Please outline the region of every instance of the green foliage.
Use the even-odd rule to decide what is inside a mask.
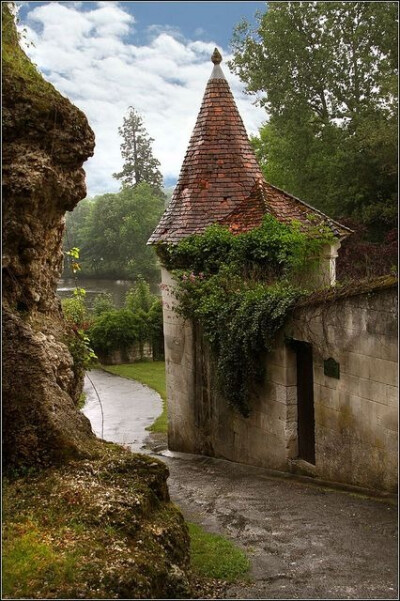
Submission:
[[[70,266],[75,279],[75,287],[72,298],[67,298],[62,300],[62,306],[65,319],[70,328],[70,334],[66,336],[65,341],[73,358],[74,367],[73,368],[75,373],[78,377],[82,377],[85,371],[89,370],[93,365],[97,357],[92,348],[89,337],[86,332],[89,325],[89,316],[85,302],[86,290],[78,286],[76,275],[77,271],[76,266],[80,257],[80,248],[74,247],[65,253],[73,259]]]
[[[84,300],[86,292],[82,289],[74,289],[73,297],[62,299],[62,306],[65,318],[75,326],[81,328],[88,318],[88,312]]]
[[[74,372],[81,376],[85,371],[90,370],[97,358],[97,356],[93,350],[91,345],[91,341],[89,337],[83,329],[78,329],[73,335],[66,337],[66,343],[73,358],[74,366]]]
[[[147,315],[148,326],[148,330],[153,350],[153,359],[164,359],[164,345],[163,322],[163,312],[161,299],[157,299],[150,308]]]
[[[113,174],[115,178],[121,180],[123,187],[133,187],[145,182],[150,185],[161,194],[162,182],[162,175],[159,170],[160,162],[153,156],[152,149],[152,143],[154,140],[150,138],[144,126],[142,117],[133,107],[129,107],[128,115],[123,120],[123,126],[117,130],[124,140],[121,146],[121,153],[124,160],[122,172]]]
[[[138,313],[142,315],[146,322],[146,339],[152,344],[153,352],[153,357],[159,359],[163,358],[164,354],[163,341],[163,325],[162,304],[160,299],[155,295],[151,293],[149,284],[142,278],[138,278],[136,285],[126,293],[125,302],[125,308],[136,314]]]
[[[80,255],[80,251],[78,247],[74,247],[68,251],[65,251],[65,255],[70,259],[70,268],[74,276],[81,269],[80,265],[78,261]]]
[[[119,349],[124,350],[136,342],[144,342],[147,338],[147,326],[144,312],[133,313],[127,309],[122,309],[118,310],[113,310],[102,313],[95,321],[89,331],[90,340],[95,350],[107,353],[111,351]]]
[[[263,374],[263,355],[273,348],[276,334],[283,324],[289,310],[304,291],[300,286],[312,266],[317,266],[322,246],[332,241],[331,235],[323,227],[310,225],[308,236],[301,232],[298,224],[284,225],[271,216],[266,214],[262,226],[247,233],[236,235],[219,226],[211,226],[201,235],[194,235],[183,240],[178,244],[158,248],[161,257],[168,269],[179,268],[173,272],[177,280],[176,295],[179,301],[178,313],[200,325],[203,333],[211,348],[216,364],[216,381],[217,391],[244,416],[249,416],[250,409],[248,401],[254,385],[261,381]],[[190,268],[191,272],[181,271]]]
[[[191,543],[191,565],[194,571],[204,577],[220,579],[230,582],[246,579],[250,568],[250,563],[245,553],[226,538],[220,535],[208,533],[199,526],[189,522],[188,525]]]
[[[97,295],[96,296],[93,303],[93,312],[94,316],[98,317],[103,313],[113,310],[115,308],[112,296],[110,293],[103,292]]]
[[[397,195],[397,5],[392,2],[272,2],[265,13],[258,14],[258,25],[254,31],[243,21],[236,29],[233,40],[234,57],[230,65],[246,84],[248,91],[262,93],[262,103],[268,111],[269,121],[261,128],[259,137],[252,140],[267,179],[337,217],[349,216],[360,219],[369,226],[370,235],[378,240],[394,225]]]
[[[133,312],[141,310],[148,312],[154,303],[158,300],[156,296],[151,293],[149,284],[141,277],[139,277],[134,287],[129,290],[126,294],[125,299],[125,307]]]
[[[216,379],[217,389],[226,400],[243,415],[247,417],[251,411],[248,401],[255,384],[261,382],[264,374],[262,357],[273,348],[274,339],[277,332],[283,324],[289,310],[302,292],[286,282],[269,286],[260,282],[255,283],[234,275],[228,267],[223,267],[218,274],[202,280],[193,275],[184,281],[179,282],[177,296],[180,302],[179,311],[184,317],[192,319],[201,324],[204,336],[210,344],[216,363]]]
[[[82,410],[86,402],[87,397],[86,393],[82,392],[79,397],[78,403],[77,405],[77,409]]]
[[[161,301],[157,300],[148,313],[141,309],[137,309],[134,313],[129,309],[110,310],[102,311],[96,318],[88,331],[91,343],[96,351],[107,354],[114,350],[125,350],[135,343],[151,342],[154,347],[158,348],[162,339],[162,314]],[[162,356],[162,349],[159,349],[159,353],[155,352],[155,356]]]
[[[83,276],[91,276],[136,279],[141,275],[148,281],[158,281],[159,271],[153,249],[145,244],[159,220],[164,208],[164,198],[147,183],[141,183],[132,188],[126,188],[116,194],[105,194],[92,199],[82,201],[72,213],[67,216],[65,244],[68,248],[72,245],[80,248],[81,258],[79,262]]]
[[[116,310],[113,304],[111,295],[103,294],[96,297],[93,308],[93,319],[89,332],[90,338],[94,348],[100,353],[107,354],[114,350],[125,350],[135,343],[151,342],[153,347],[153,357],[163,358],[163,342],[162,309],[160,298],[151,293],[149,285],[143,278],[138,278],[137,283],[126,293],[124,309]]]
[[[202,235],[193,235],[184,239],[177,245],[159,245],[157,251],[168,269],[190,269],[201,277],[218,273],[224,265],[229,265],[229,271],[247,278],[268,280],[272,279],[293,277],[303,270],[310,268],[310,261],[318,262],[321,245],[334,242],[332,235],[326,226],[320,225],[313,226],[311,218],[307,236],[300,230],[300,225],[294,222],[289,226],[280,222],[268,213],[264,218],[261,226],[248,232],[237,235],[231,234],[227,228],[217,225],[209,226]]]

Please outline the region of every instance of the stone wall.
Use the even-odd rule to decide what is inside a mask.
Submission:
[[[197,432],[194,417],[194,409],[196,404],[194,383],[195,369],[194,344],[194,334],[192,324],[183,320],[174,310],[177,303],[173,294],[174,286],[174,281],[167,269],[161,268],[162,288],[164,343],[165,349],[166,377],[169,421],[168,432],[168,445],[171,450],[177,450],[185,452],[199,452],[197,445]]]
[[[396,288],[378,289],[342,298],[326,303],[320,303],[299,309],[294,316],[291,332],[295,338],[309,341],[313,346],[316,466],[316,473],[327,479],[348,482],[356,485],[395,490],[397,483],[398,404],[398,358],[397,297]],[[339,378],[324,374],[324,361],[332,357],[339,365]]]
[[[144,344],[136,343],[125,349],[119,349],[111,351],[106,354],[97,351],[97,355],[101,363],[108,365],[118,365],[126,363],[133,363],[145,359],[153,360],[153,349],[151,343],[145,342]]]
[[[397,453],[397,296],[395,288],[372,290],[298,308],[279,334],[275,350],[266,357],[266,379],[251,400],[252,414],[246,419],[234,411],[215,392],[212,360],[199,328],[181,319],[174,310],[173,281],[169,273],[163,270],[163,295],[165,348],[169,410],[169,449],[226,458],[233,461],[285,471],[301,471],[329,480],[380,489],[393,490],[396,485]],[[312,344],[313,360],[315,431],[315,466],[298,460],[298,413],[296,352],[287,342],[291,337]],[[333,358],[340,365],[340,380],[324,375],[324,359]]]

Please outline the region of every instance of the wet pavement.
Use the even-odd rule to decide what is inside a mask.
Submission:
[[[388,599],[397,598],[397,507],[390,499],[376,499],[333,489],[295,478],[261,469],[212,458],[172,453],[161,451],[160,459],[166,462],[170,470],[169,486],[171,498],[181,509],[186,519],[203,525],[205,529],[223,534],[245,549],[251,561],[251,580],[249,584],[231,585],[226,591],[225,599]],[[89,374],[98,390],[103,406],[104,438],[118,442],[131,443],[133,450],[141,450],[140,445],[149,444],[148,432],[138,432],[161,412],[161,403],[156,410],[155,392],[130,380],[95,371]],[[101,428],[101,412],[95,408],[95,398],[90,392],[84,411],[91,421],[97,434]],[[162,447],[158,438],[158,448]]]
[[[162,401],[158,393],[138,382],[120,377],[101,370],[91,370],[86,376],[84,386],[86,397],[85,405],[82,411],[91,422],[92,428],[96,435],[105,440],[122,444],[129,446],[133,452],[143,452],[145,439],[150,435],[145,428],[152,424],[157,416],[162,413]]]

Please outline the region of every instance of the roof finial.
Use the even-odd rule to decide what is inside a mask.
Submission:
[[[215,64],[213,65],[218,65],[220,64],[222,60],[222,56],[217,48],[215,48],[213,53],[211,57],[211,61]]]

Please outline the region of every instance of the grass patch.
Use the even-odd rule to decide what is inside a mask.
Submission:
[[[249,561],[245,553],[237,547],[229,540],[220,535],[208,533],[199,526],[193,523],[187,522],[191,541],[190,547],[191,551],[191,563],[193,571],[199,575],[204,577],[224,580],[230,582],[247,579],[250,565]]]
[[[21,597],[29,598],[33,591],[38,590],[46,582],[49,587],[60,590],[67,585],[73,585],[75,572],[79,570],[81,562],[84,557],[84,552],[61,552],[48,540],[43,540],[46,534],[41,531],[36,523],[30,521],[24,524],[15,524],[8,525],[4,539],[4,553],[2,562],[3,584],[3,594],[7,597],[11,597],[16,590]]]
[[[165,365],[165,361],[144,361],[131,364],[127,364],[107,366],[101,365],[101,368],[110,373],[126,378],[135,380],[150,387],[160,394],[163,401],[163,408],[162,412],[151,426],[147,427],[146,429],[153,432],[167,433],[167,426],[168,422],[167,417],[166,382]]]
[[[86,401],[87,396],[86,393],[82,392],[79,398],[77,407],[80,411],[84,406]]]

